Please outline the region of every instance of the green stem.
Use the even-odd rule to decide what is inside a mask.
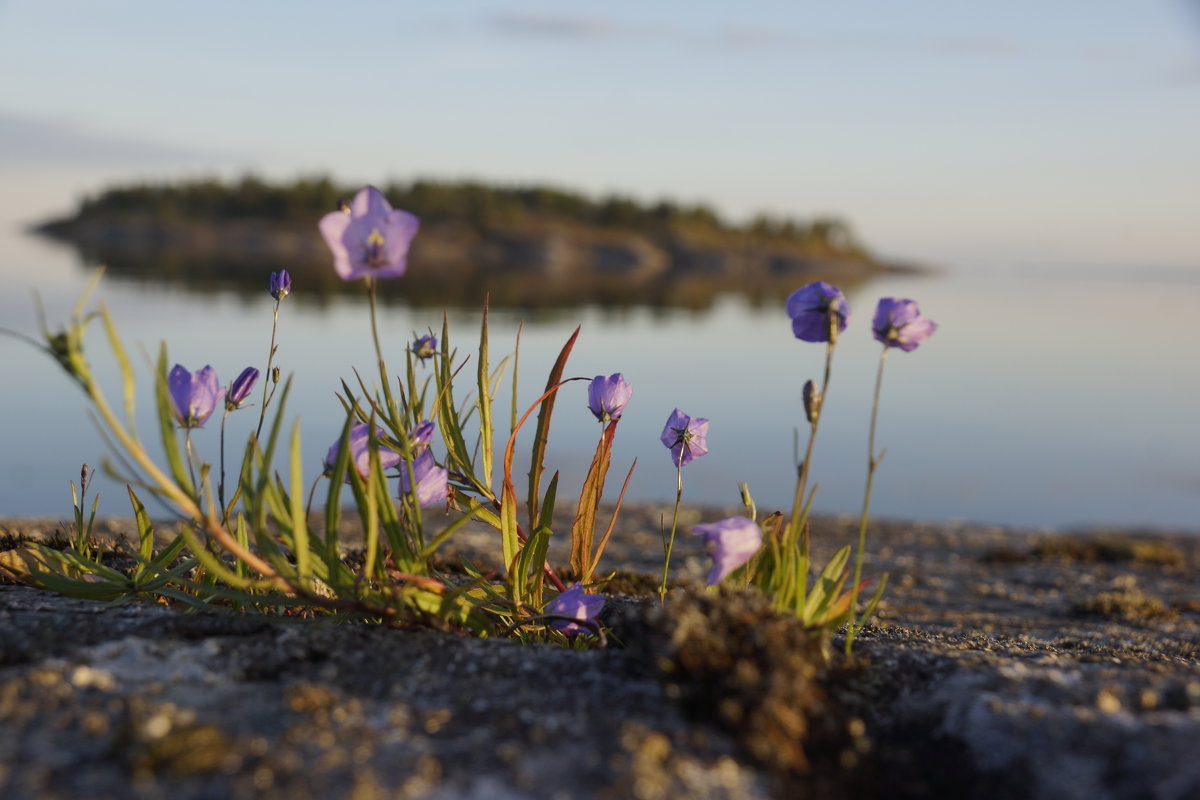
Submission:
[[[669,563],[677,528],[678,517],[682,494],[682,461],[683,451],[681,447],[679,460],[677,466],[677,494],[674,509],[671,529],[669,537],[665,543],[665,551],[662,578],[660,588],[660,602],[664,602],[667,587]]]
[[[377,362],[385,404],[387,416],[396,430],[397,434],[406,429],[403,420],[399,419],[391,390],[386,364],[383,355],[378,332],[377,315],[377,280],[369,275],[366,279],[368,292],[371,326],[373,341],[377,357]]]
[[[228,519],[226,513],[225,490],[225,432],[226,422],[229,415],[228,406],[223,415],[220,430],[220,471],[218,483],[218,496],[223,525],[228,526]]]
[[[273,358],[277,349],[276,342],[277,326],[279,315],[280,300],[276,299],[273,312],[273,320],[270,349],[265,373],[263,377],[263,399],[260,410],[260,417],[256,431],[255,438],[260,438],[262,429],[269,400],[268,391],[272,383],[272,368]]]
[[[803,525],[802,510],[810,469],[813,449],[823,411],[831,375],[832,358],[836,342],[832,337],[827,344],[824,374],[819,399],[814,416],[810,423],[810,432],[804,457],[799,466],[797,482],[791,518],[786,539],[788,550],[786,558],[790,561],[790,554],[800,539],[800,531]],[[801,546],[801,557],[803,572],[800,576],[797,599],[797,608],[803,608],[807,591],[807,570],[809,558],[808,545],[808,538],[804,537]]]
[[[853,580],[851,591],[851,621],[847,629],[845,651],[848,656],[852,649],[854,639],[864,620],[856,619],[859,590],[869,514],[869,505],[875,471],[882,459],[882,454],[876,455],[875,441],[880,394],[886,359],[890,348],[885,344],[881,353],[875,384],[871,420],[869,430],[868,455],[868,471],[861,514]]]
[[[197,495],[199,498],[200,488],[200,484],[196,482],[191,437],[191,426],[185,429],[185,449],[190,477],[192,484],[197,490]]]

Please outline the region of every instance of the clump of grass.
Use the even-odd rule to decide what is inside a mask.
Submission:
[[[1135,588],[1126,588],[1101,592],[1075,601],[1072,607],[1074,613],[1081,616],[1097,616],[1113,619],[1129,621],[1142,621],[1160,619],[1175,616],[1177,612],[1157,598],[1146,594]]]

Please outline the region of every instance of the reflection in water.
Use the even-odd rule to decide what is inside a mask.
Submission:
[[[576,232],[503,235],[493,232],[485,237],[446,224],[428,226],[412,245],[407,275],[380,283],[383,302],[401,302],[418,307],[479,307],[488,295],[492,307],[558,310],[594,306],[609,307],[649,306],[707,309],[723,294],[741,294],[756,306],[773,303],[804,283],[823,279],[849,287],[881,273],[914,269],[877,261],[857,251],[843,253],[806,251],[794,242],[760,241],[730,233],[731,242],[703,242],[683,238],[655,240],[630,232],[580,233]],[[182,287],[193,293],[236,292],[255,297],[266,274],[284,267],[309,290],[309,298],[319,303],[340,294],[356,295],[357,284],[341,282],[330,267],[330,256],[311,226],[273,226],[254,222],[165,226],[143,220],[49,222],[35,232],[70,245],[84,264],[105,264],[115,279]]]
[[[486,296],[493,307],[560,311],[591,306],[622,308],[642,305],[700,310],[711,308],[718,297],[725,294],[742,294],[754,308],[775,304],[798,286],[818,279],[850,287],[867,280],[871,271],[836,265],[795,266],[750,278],[736,271],[664,273],[634,281],[621,274],[561,275],[519,266],[501,270],[462,264],[423,271],[413,267],[405,276],[379,283],[383,303],[401,303],[418,307],[481,307]],[[131,254],[120,249],[81,246],[76,249],[82,264],[104,264],[111,278],[150,285],[175,286],[200,295],[231,292],[251,297],[264,290],[264,275],[284,267],[307,289],[305,301],[325,305],[336,295],[355,296],[362,293],[358,282],[342,283],[329,267],[328,260],[214,258],[166,248],[147,254]]]
[[[1200,428],[1193,417],[1200,384],[1188,329],[1200,296],[1198,281],[1145,282],[1133,274],[1069,279],[1055,273],[995,269],[926,276],[887,274],[847,288],[853,316],[838,349],[814,467],[818,512],[851,513],[861,501],[871,389],[879,347],[868,332],[871,313],[879,296],[912,297],[941,328],[919,351],[890,358],[878,443],[889,452],[878,473],[872,505],[881,516],[932,519],[958,518],[1015,525],[1148,525],[1195,529],[1200,522]],[[736,482],[749,481],[762,511],[789,502],[793,487],[792,432],[802,421],[801,386],[821,370],[823,350],[794,340],[780,299],[799,279],[751,294],[722,294],[711,285],[693,292],[677,281],[653,301],[593,303],[548,312],[512,289],[518,307],[494,308],[491,347],[496,363],[510,350],[522,320],[519,405],[533,403],[558,350],[577,324],[584,326],[567,374],[587,377],[621,371],[635,390],[614,448],[614,471],[639,458],[628,499],[670,502],[676,476],[657,436],[673,407],[711,419],[710,456],[690,466],[685,501],[716,505],[737,503]],[[114,260],[98,294],[114,312],[131,352],[152,351],[166,338],[171,358],[194,370],[210,362],[226,382],[248,365],[262,366],[271,328],[267,273],[284,265],[297,276],[281,320],[279,364],[297,375],[288,416],[301,419],[307,474],[314,475],[341,422],[334,392],[356,366],[369,377],[374,361],[360,285],[341,285],[324,262],[305,272],[279,262],[222,267],[215,277],[184,261],[156,269],[147,283]],[[20,342],[0,338],[9,391],[0,395],[0,416],[6,423],[6,456],[0,460],[0,514],[62,514],[70,508],[67,481],[78,476],[81,461],[97,464],[103,448],[82,411],[85,403],[55,364]],[[477,340],[482,287],[414,272],[387,287],[395,293],[379,317],[386,346],[397,358],[413,333],[439,328],[447,305],[455,344],[466,354]],[[0,239],[0,274],[10,291],[0,294],[1,324],[28,332],[36,330],[28,289],[42,290],[52,324],[68,312],[88,275],[71,250]],[[598,431],[580,382],[564,391],[551,435],[549,461],[562,472],[563,499],[582,482]],[[119,398],[115,367],[105,358],[102,333],[95,329],[88,343],[111,392]],[[101,513],[127,514],[121,484],[102,486]],[[155,429],[148,394],[141,394],[137,413],[144,437]],[[196,443],[210,461],[215,434]],[[1131,309],[1155,309],[1126,326]]]

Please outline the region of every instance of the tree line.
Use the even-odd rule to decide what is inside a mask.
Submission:
[[[638,232],[653,236],[679,234],[726,239],[731,237],[794,242],[829,254],[866,255],[846,222],[827,217],[806,221],[761,213],[742,225],[730,223],[705,204],[683,204],[665,200],[647,204],[617,193],[596,199],[579,193],[541,185],[494,185],[473,181],[445,181],[421,179],[406,183],[394,182],[380,187],[394,207],[403,208],[427,222],[453,222],[470,225],[482,231],[500,231],[532,223],[550,221]],[[162,222],[219,221],[250,218],[283,223],[307,223],[345,202],[358,187],[337,184],[328,177],[301,177],[290,182],[272,183],[250,174],[231,182],[208,178],[156,184],[144,183],[112,187],[83,199],[76,218],[136,214],[149,215]]]

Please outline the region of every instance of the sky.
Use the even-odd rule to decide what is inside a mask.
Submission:
[[[79,197],[115,181],[238,175],[249,170],[274,179],[327,173],[341,180],[374,183],[423,177],[549,184],[580,191],[706,202],[735,221],[759,212],[801,217],[830,213],[848,220],[871,247],[887,256],[932,261],[1096,263],[1152,268],[1200,266],[1200,4],[1186,0],[965,3],[942,0],[818,2],[476,2],[443,3],[216,0],[190,4],[134,0],[0,0],[0,225],[26,222],[69,210]]]

